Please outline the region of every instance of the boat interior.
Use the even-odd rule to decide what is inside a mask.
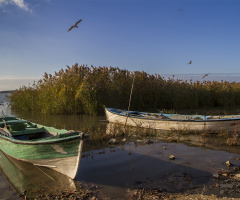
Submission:
[[[132,116],[144,118],[159,119],[178,120],[212,120],[223,119],[221,120],[228,119],[233,119],[240,118],[240,115],[218,115],[214,116],[200,115],[189,115],[173,114],[157,113],[153,113],[134,111],[127,111],[119,109],[110,108],[109,110],[114,113],[125,116]]]
[[[27,141],[28,140],[34,141],[56,139],[64,138],[74,136],[80,134],[78,132],[71,130],[67,131],[67,130],[60,129],[56,129],[52,127],[42,126],[43,125],[38,125],[29,121],[19,119],[12,117],[0,117],[0,134],[1,134],[8,137],[12,139],[23,140]]]
[[[22,140],[30,140],[42,138],[47,136],[48,135],[44,127],[39,128],[37,125],[25,120],[21,120],[14,118],[7,118],[1,119],[0,117],[0,133],[4,135],[15,139]]]

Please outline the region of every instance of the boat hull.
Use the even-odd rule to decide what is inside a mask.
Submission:
[[[128,113],[120,110],[117,112],[114,111],[118,109],[106,108],[105,109],[105,113],[108,121],[112,123],[114,123],[131,126],[141,127],[146,128],[150,128],[162,130],[177,130],[200,131],[221,131],[226,130],[230,132],[234,132],[237,131],[240,123],[240,118],[238,117],[232,116],[228,118],[227,117],[220,119],[202,119],[198,120],[186,119],[173,119],[165,117],[166,118],[157,118],[155,114],[151,115],[148,114],[148,117],[140,117],[136,115],[129,115],[125,113]]]
[[[2,136],[0,138],[0,147],[3,153],[15,159],[31,163],[34,165],[39,166],[50,168],[63,174],[73,179],[74,179],[77,173],[80,160],[83,143],[83,141],[80,135],[74,137],[68,138],[64,138],[58,142],[54,141],[30,142],[26,142],[13,139]]]

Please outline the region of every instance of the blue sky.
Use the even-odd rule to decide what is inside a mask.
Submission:
[[[21,85],[20,79],[30,80],[31,76],[36,81],[46,72],[52,74],[56,71],[76,63],[97,66],[110,66],[133,71],[144,71],[150,74],[193,74],[216,73],[240,73],[239,63],[240,59],[240,1],[236,0],[0,0],[0,84],[2,79],[9,77]],[[67,31],[78,19],[82,19],[78,28]],[[187,64],[191,59],[193,64]]]

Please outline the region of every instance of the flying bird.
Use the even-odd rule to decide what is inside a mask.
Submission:
[[[202,77],[202,79],[209,75],[209,73],[206,74]]]
[[[178,9],[177,11],[182,11],[182,9]]]
[[[192,64],[192,60],[190,61],[188,61],[190,62],[186,64]]]
[[[77,24],[78,26],[78,22],[79,23],[83,20],[81,19],[72,26],[70,28],[68,31],[68,32],[74,28],[78,28]]]

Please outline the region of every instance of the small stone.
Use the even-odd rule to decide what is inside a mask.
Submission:
[[[230,163],[230,161],[226,161],[228,162],[225,162],[225,165],[229,167],[233,164]]]
[[[112,138],[108,143],[109,144],[118,144],[120,142],[116,139]]]
[[[223,175],[221,176],[228,177],[228,174],[226,173],[224,173],[220,175]]]
[[[175,160],[175,156],[174,155],[170,155],[169,158],[171,160]]]
[[[234,177],[235,179],[239,179],[240,181],[240,174],[236,174]]]
[[[212,177],[217,179],[218,177],[219,179],[219,175],[217,174],[213,174],[213,176]]]
[[[165,146],[162,148],[166,150],[167,149]]]
[[[122,142],[126,142],[127,141],[125,137],[123,140],[122,138]]]
[[[240,167],[236,166],[235,167],[234,165],[233,170],[236,171],[240,170]]]
[[[232,172],[229,170],[221,170],[217,173],[220,175],[227,174],[227,176]]]

